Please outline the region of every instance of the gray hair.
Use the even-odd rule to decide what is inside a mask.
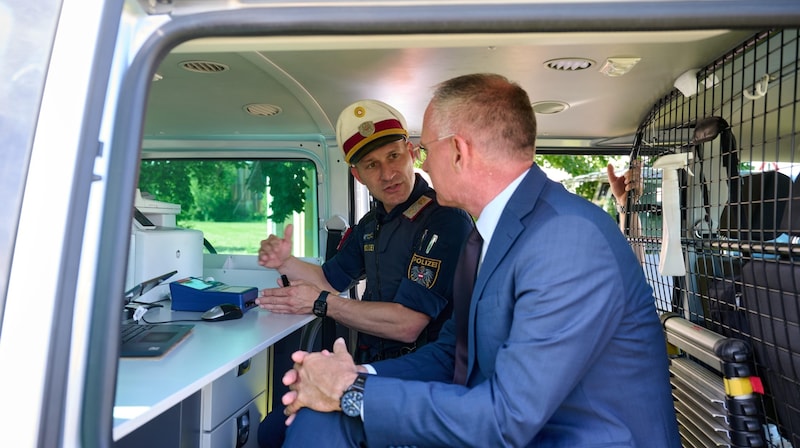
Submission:
[[[506,151],[513,156],[523,156],[531,161],[535,153],[535,146],[537,127],[535,115],[526,91],[518,84],[501,75],[488,73],[480,73],[455,77],[437,85],[431,102],[434,112],[431,117],[440,131],[446,130],[474,140],[486,147]]]

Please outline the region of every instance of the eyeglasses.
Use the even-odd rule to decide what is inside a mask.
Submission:
[[[429,146],[439,141],[450,138],[454,137],[456,134],[451,133],[440,137],[434,140],[430,141],[425,144],[421,143],[417,146],[417,150],[419,154],[420,160],[424,161],[427,156],[428,150],[427,146]]]

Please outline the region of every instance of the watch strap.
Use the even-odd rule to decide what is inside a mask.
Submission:
[[[356,379],[352,385],[347,389],[350,390],[357,390],[361,392],[365,391],[364,390],[365,383],[368,375],[362,372],[358,372]]]
[[[350,417],[356,417],[361,415],[363,411],[363,398],[365,383],[368,375],[362,372],[358,372],[355,382],[347,388],[340,399],[340,406],[344,414]]]
[[[315,301],[313,307],[313,313],[317,316],[322,318],[326,317],[327,311],[327,298],[330,292],[322,290],[318,297]]]

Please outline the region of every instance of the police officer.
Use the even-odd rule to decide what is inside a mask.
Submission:
[[[454,269],[462,246],[473,226],[473,220],[462,210],[438,205],[434,191],[422,177],[414,172],[413,164],[417,151],[409,140],[404,117],[390,105],[375,100],[363,100],[351,104],[342,111],[336,124],[336,138],[354,177],[368,188],[376,204],[344,237],[337,254],[320,266],[305,262],[291,255],[291,225],[282,239],[272,234],[260,243],[259,264],[277,270],[289,278],[291,287],[264,289],[256,301],[260,307],[279,313],[312,313],[321,317],[327,316],[358,332],[356,360],[366,362],[395,357],[414,350],[418,345],[435,339],[443,322],[450,316]],[[360,300],[341,298],[337,292],[346,291],[362,279],[366,279],[366,288]],[[262,429],[276,412],[272,412],[261,426],[258,439],[262,446],[271,446],[263,438]],[[275,425],[269,425],[273,433],[267,437],[275,439]]]

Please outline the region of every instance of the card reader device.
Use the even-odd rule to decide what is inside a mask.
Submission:
[[[221,282],[205,280],[194,277],[188,277],[169,283],[172,300],[171,308],[175,311],[205,311],[215,306],[227,303],[235,304],[244,312],[256,306],[255,300],[258,295],[258,288],[250,286],[232,286]]]

